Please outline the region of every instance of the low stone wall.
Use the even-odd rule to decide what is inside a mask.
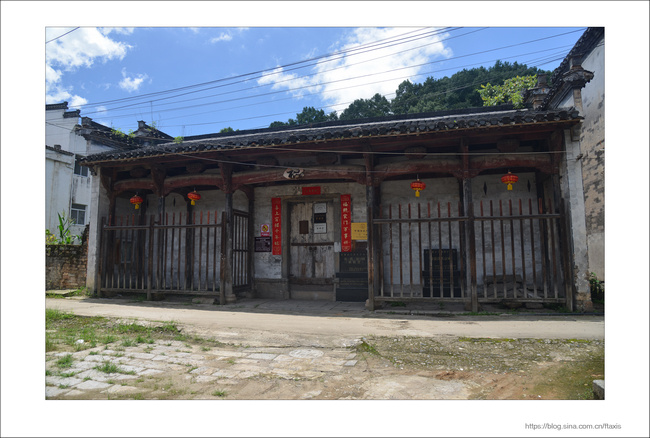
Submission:
[[[86,286],[87,258],[88,246],[85,238],[80,245],[46,245],[46,290],[65,289],[76,289]]]

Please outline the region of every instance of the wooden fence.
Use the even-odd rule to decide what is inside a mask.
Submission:
[[[382,250],[379,269],[379,288],[376,300],[387,301],[419,299],[468,301],[475,290],[477,300],[484,302],[518,301],[523,302],[565,302],[571,294],[567,292],[566,276],[568,256],[564,230],[564,214],[553,210],[551,201],[529,200],[490,201],[473,204],[475,215],[464,214],[462,206],[450,203],[393,205],[380,208],[381,215],[374,222]]]
[[[221,291],[225,273],[223,268],[226,255],[223,234],[225,212],[220,215],[216,212],[176,213],[148,217],[136,215],[102,218],[100,249],[100,292],[147,292],[149,299],[153,293],[205,295],[219,295]],[[233,239],[232,270],[233,290],[244,290],[250,287],[250,255],[248,233],[248,212],[233,211]]]

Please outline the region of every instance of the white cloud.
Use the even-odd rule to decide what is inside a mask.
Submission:
[[[134,28],[119,28],[105,27],[98,30],[103,34],[108,35],[112,32],[114,32],[118,34],[126,35],[130,35],[134,32]]]
[[[111,33],[122,34],[128,34],[133,32],[133,28],[102,28],[102,29],[82,27],[70,32],[74,28],[46,28],[46,41],[53,40],[46,45],[46,102],[57,103],[65,100],[81,105],[87,100],[77,95],[72,95],[72,88],[66,88],[61,85],[65,72],[74,70],[82,67],[91,68],[96,61],[105,62],[116,59],[122,60],[131,47],[127,44],[111,39],[107,35]],[[54,39],[66,33],[71,32],[59,39]]]
[[[231,41],[234,37],[237,34],[241,34],[249,29],[247,28],[236,28],[234,29],[229,29],[225,32],[221,32],[217,37],[214,37],[209,40],[210,43],[217,43],[223,41]]]
[[[227,33],[222,33],[217,37],[215,37],[210,39],[210,43],[216,43],[222,41],[231,41],[233,37],[232,36],[231,34]]]
[[[58,83],[61,79],[62,73],[60,70],[56,70],[49,65],[46,65],[46,75],[45,73],[46,84],[49,86],[53,86]]]
[[[59,85],[54,85],[49,88],[46,97],[46,104],[51,104],[60,103],[66,101],[68,102],[70,108],[74,108],[82,106],[87,103],[87,99],[77,95],[74,95],[70,92],[71,88],[65,88]]]
[[[451,56],[451,50],[440,41],[445,35],[440,34],[405,43],[383,48],[371,47],[361,50],[345,53],[340,56],[334,56],[332,61],[322,62],[313,67],[311,76],[302,78],[293,74],[268,74],[258,80],[259,85],[272,84],[274,89],[291,89],[310,85],[310,88],[296,91],[291,91],[294,95],[316,90],[321,93],[321,98],[330,105],[347,104],[359,98],[369,99],[376,93],[388,96],[389,101],[401,82],[410,78],[412,82],[419,82],[424,78],[416,77],[418,73],[431,70],[425,66],[417,66],[434,60]],[[405,37],[418,35],[423,32],[405,34],[414,30],[406,28],[358,28],[349,32],[339,41],[333,45],[332,51],[346,51],[364,44],[368,44],[389,38],[398,38],[401,34]]]
[[[293,97],[301,98],[306,94],[317,93],[321,91],[322,87],[314,84],[312,77],[300,78],[297,74],[291,73],[283,73],[283,68],[277,68],[271,72],[265,73],[258,80],[258,85],[271,85],[272,90],[277,90],[286,89],[291,93]]]
[[[145,80],[148,79],[148,75],[144,74],[138,74],[134,77],[127,76],[126,70],[124,67],[121,72],[123,77],[123,80],[119,82],[119,86],[124,90],[130,92],[137,91]]]
[[[59,66],[66,70],[72,70],[81,66],[90,67],[98,59],[104,62],[115,59],[123,59],[127,52],[132,47],[127,44],[110,39],[102,32],[95,28],[80,28],[75,31],[68,34],[63,38],[50,42],[46,47],[46,63],[51,66]],[[64,28],[48,28],[46,32],[47,37],[55,34],[60,35],[64,31],[69,30]]]

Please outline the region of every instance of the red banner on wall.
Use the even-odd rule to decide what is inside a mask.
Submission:
[[[347,194],[345,195],[341,195],[341,252],[351,252],[352,248],[351,227],[351,195]]]
[[[272,255],[281,255],[282,251],[281,228],[281,198],[272,198]]]

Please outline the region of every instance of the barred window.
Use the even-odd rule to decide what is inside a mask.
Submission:
[[[86,208],[87,206],[79,204],[75,204],[73,203],[71,207],[71,214],[70,216],[76,225],[84,225],[86,224],[85,220],[86,216]]]

